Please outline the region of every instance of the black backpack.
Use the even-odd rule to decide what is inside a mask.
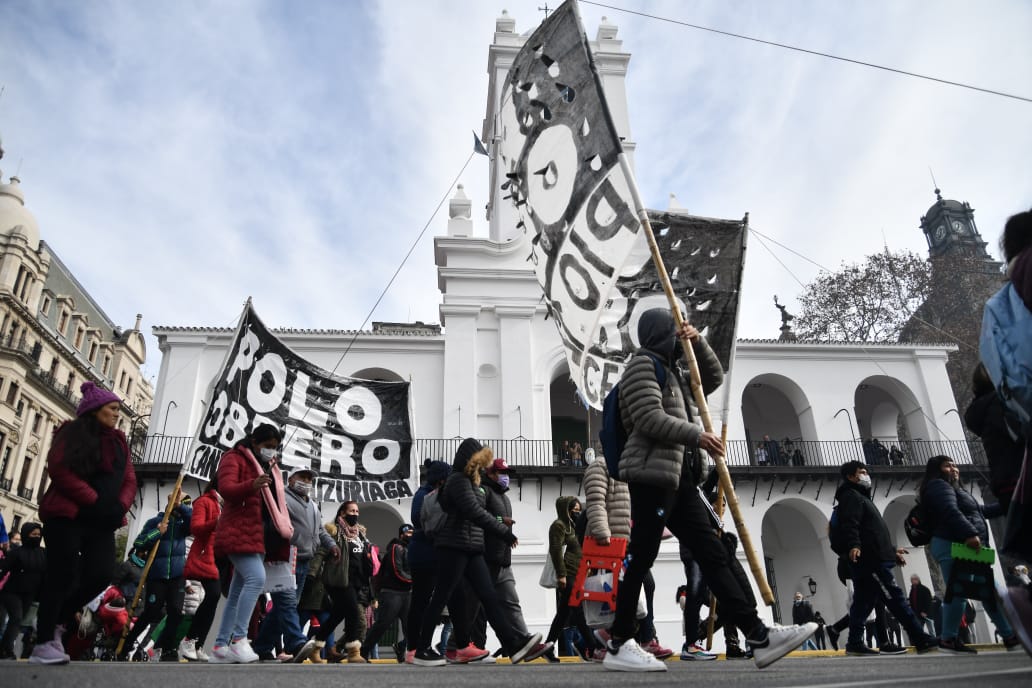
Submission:
[[[615,480],[620,480],[618,467],[619,460],[627,440],[627,435],[622,422],[619,401],[619,381],[609,392],[604,401],[602,413],[602,427],[599,434],[600,443],[610,477]],[[666,371],[662,363],[650,354],[646,354],[653,360],[658,384],[662,392],[666,382]]]
[[[930,516],[919,500],[907,515],[904,521],[904,529],[907,537],[912,546],[919,547],[927,545],[931,542],[932,536],[932,526]]]
[[[845,540],[845,536],[841,524],[838,511],[838,504],[833,509],[829,521],[828,531],[829,537],[829,543],[833,552],[842,557],[848,555],[848,544]]]

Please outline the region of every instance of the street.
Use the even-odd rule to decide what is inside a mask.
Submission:
[[[427,668],[387,663],[364,665],[219,665],[158,663],[124,664],[92,662],[49,667],[11,661],[0,665],[0,675],[4,688],[39,686],[75,686],[79,688],[168,688],[239,686],[301,686],[308,688],[331,686],[424,687],[433,683],[443,686],[481,688],[488,683],[530,688],[540,686],[682,686],[689,683],[709,687],[780,688],[803,685],[812,688],[844,688],[878,686],[934,686],[940,688],[1032,685],[1032,660],[1024,653],[986,652],[968,658],[935,653],[919,656],[859,658],[841,656],[786,658],[761,672],[749,661],[715,661],[700,663],[669,661],[667,673],[635,674],[605,671],[600,664],[577,663],[513,665],[474,665]]]

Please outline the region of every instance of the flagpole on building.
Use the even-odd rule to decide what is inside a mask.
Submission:
[[[160,537],[151,548],[144,566],[141,572],[140,581],[132,600],[128,608],[128,617],[130,621],[144,591],[146,580],[160,545]],[[188,456],[183,462],[159,525],[167,526],[171,513],[181,493],[182,485],[188,470]],[[252,300],[249,296],[246,301],[235,331],[234,340],[246,323],[252,307]],[[127,623],[123,628],[119,641],[116,647],[116,658],[122,651],[131,624]],[[196,442],[200,435],[200,429],[204,422],[203,417],[194,438]],[[226,359],[223,363],[223,368],[232,352],[232,345],[227,350]]]
[[[757,556],[732,483],[723,452],[713,456],[718,476],[751,570],[765,604],[771,606],[774,602],[773,594],[766,579],[764,570]],[[644,230],[648,245],[676,324],[679,334],[684,323],[679,305],[667,272],[645,208],[626,154],[622,152],[618,158],[628,184],[638,218]],[[703,388],[697,360],[690,341],[682,339],[684,354],[689,364],[692,391],[704,430],[713,433],[713,425]]]

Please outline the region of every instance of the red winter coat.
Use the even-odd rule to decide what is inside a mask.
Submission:
[[[223,510],[215,530],[214,553],[219,557],[231,554],[265,554],[264,533],[262,514],[262,496],[253,487],[254,480],[260,476],[259,469],[251,459],[243,454],[244,448],[234,448],[223,455],[217,471],[218,489],[223,499]]]
[[[195,580],[218,579],[219,575],[215,562],[214,545],[214,535],[222,509],[215,491],[207,491],[192,503],[193,509],[190,527],[194,539],[187,557],[184,572],[185,578]]]
[[[83,508],[92,508],[98,505],[98,493],[87,479],[75,474],[65,462],[67,422],[57,430],[47,460],[47,468],[51,481],[39,504],[39,515],[43,522],[58,518],[75,519]],[[124,433],[120,430],[104,428],[101,432],[101,461],[94,476],[99,478],[103,474],[112,474],[116,463],[116,457],[125,464],[117,492],[117,500],[122,512],[121,525],[126,523],[124,515],[132,504],[136,494],[137,482]],[[117,529],[118,525],[114,524],[112,530]]]

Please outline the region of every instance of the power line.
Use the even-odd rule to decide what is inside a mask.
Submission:
[[[817,56],[935,82],[1022,101],[1032,103],[1032,98],[945,79],[904,70],[800,47],[713,28],[616,6],[588,0],[581,0],[583,3],[600,7],[699,30]]]

